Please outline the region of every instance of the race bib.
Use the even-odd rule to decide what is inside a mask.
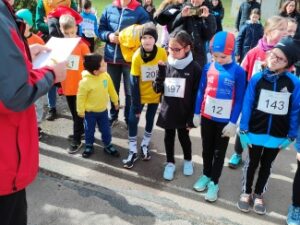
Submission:
[[[164,84],[164,95],[170,97],[184,98],[185,89],[186,83],[186,79],[182,78],[166,78]]]
[[[90,38],[96,37],[95,36],[95,34],[93,30],[85,30],[84,33],[85,37]]]
[[[253,68],[251,77],[255,74],[262,71],[262,62],[258,60],[255,60],[255,62]]]
[[[225,119],[230,119],[232,107],[232,100],[224,99],[218,99],[213,97],[207,96],[205,102],[205,104],[204,113],[208,115],[216,118]]]
[[[266,90],[262,89],[260,93],[257,109],[263,112],[268,113],[274,115],[286,115],[288,112],[289,104],[289,100],[291,93],[287,92],[278,92]]]
[[[79,63],[80,57],[75,55],[70,55],[68,59],[68,63],[67,68],[69,70],[76,70],[76,72],[79,68]]]
[[[141,69],[142,77],[142,81],[154,81],[158,73],[158,66],[156,65],[154,66],[142,66]]]

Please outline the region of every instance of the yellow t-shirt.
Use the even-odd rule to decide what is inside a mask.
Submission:
[[[131,75],[140,77],[139,81],[140,91],[141,104],[155,103],[159,103],[160,101],[160,94],[155,93],[152,86],[152,83],[155,79],[158,72],[158,62],[160,61],[167,62],[167,54],[164,48],[158,47],[157,46],[158,50],[156,56],[152,61],[146,63],[142,60],[140,52],[140,48],[135,52],[132,59],[131,70]]]

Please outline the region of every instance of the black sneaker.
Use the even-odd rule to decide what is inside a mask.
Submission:
[[[260,195],[255,194],[254,197],[254,203],[253,208],[254,212],[260,215],[265,215],[266,213],[266,207],[263,200],[263,197]]]
[[[108,144],[110,145],[104,147],[104,151],[109,154],[116,157],[119,157],[120,155],[116,148],[111,144]]]
[[[138,158],[137,153],[135,153],[131,151],[129,151],[129,155],[128,155],[127,159],[123,159],[122,161],[124,165],[123,166],[124,168],[131,169],[133,167],[134,163]]]
[[[43,134],[42,128],[38,127],[38,136],[39,140],[42,138]]]
[[[141,147],[141,157],[143,161],[147,161],[151,159],[151,157],[148,146],[144,145],[142,146]]]
[[[239,200],[237,204],[238,209],[243,212],[247,212],[246,213],[250,211],[250,208],[252,204],[252,196],[250,194],[242,193]]]
[[[55,120],[57,117],[57,115],[56,108],[51,108],[51,110],[50,108],[46,117],[46,120],[51,121]]]
[[[82,156],[84,158],[88,158],[94,153],[94,149],[93,146],[85,146],[85,150],[83,151]]]
[[[83,145],[81,141],[80,142],[74,141],[73,140],[68,150],[69,155],[70,154],[74,154],[78,152],[78,150],[79,152],[82,146]]]

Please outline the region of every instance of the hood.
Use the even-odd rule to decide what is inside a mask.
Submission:
[[[68,14],[74,17],[76,22],[76,24],[78,24],[82,22],[82,18],[80,14],[74,10],[68,7],[64,6],[60,6],[55,9],[56,10],[51,11],[48,15],[49,18],[60,18],[60,16],[67,14]]]
[[[136,0],[131,0],[131,2],[127,5],[126,9],[127,8],[131,10],[135,10],[138,6],[142,5]],[[114,0],[113,3],[113,5],[119,8],[123,8],[121,6],[120,0]]]

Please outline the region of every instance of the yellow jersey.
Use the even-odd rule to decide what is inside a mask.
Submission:
[[[135,52],[132,59],[131,70],[131,75],[133,76],[137,76],[140,78],[139,81],[140,92],[141,104],[155,103],[159,103],[160,101],[160,94],[155,93],[152,86],[152,83],[155,79],[157,75],[158,71],[158,62],[160,61],[167,62],[167,54],[164,48],[158,47],[157,48],[157,53],[155,57],[152,61],[145,63],[141,57],[140,50],[140,48]]]

